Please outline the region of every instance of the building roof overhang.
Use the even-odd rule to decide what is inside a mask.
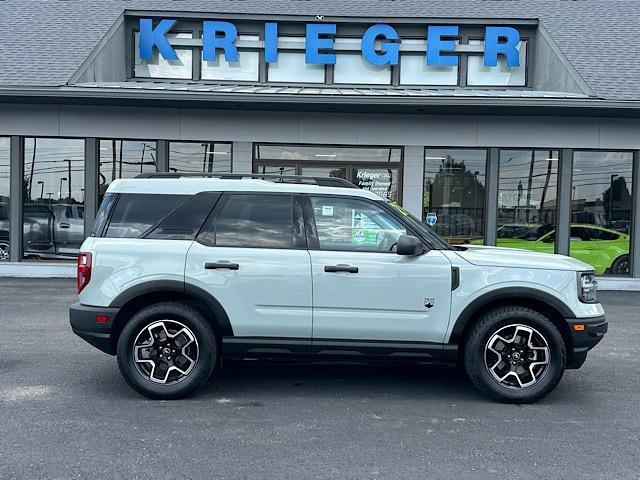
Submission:
[[[0,87],[0,103],[32,103],[161,107],[254,110],[316,111],[345,112],[486,115],[549,115],[627,117],[640,118],[640,101],[607,100],[580,94],[526,90],[494,89],[417,89],[338,87],[307,87],[238,85],[182,84],[155,82],[114,82],[101,84],[82,84],[54,87]]]

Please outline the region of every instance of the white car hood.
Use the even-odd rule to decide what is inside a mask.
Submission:
[[[531,268],[553,270],[568,270],[572,271],[585,270],[593,270],[593,267],[579,260],[567,256],[534,252],[522,249],[493,247],[489,246],[469,245],[464,245],[466,250],[455,252],[461,257],[471,263],[478,266],[510,267],[521,268]]]

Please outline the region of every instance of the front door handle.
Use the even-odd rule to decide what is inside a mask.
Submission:
[[[207,262],[204,266],[205,269],[223,269],[238,270],[239,268],[239,264],[237,263],[223,262]]]
[[[339,272],[358,273],[359,270],[358,267],[343,264],[340,264],[336,265],[328,265],[324,267],[324,271],[327,272],[333,273],[334,272]]]
[[[60,223],[59,226],[59,228],[64,229],[68,229],[70,228],[70,224],[68,223]]]

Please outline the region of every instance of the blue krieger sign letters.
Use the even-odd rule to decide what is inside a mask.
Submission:
[[[361,45],[362,56],[369,63],[375,65],[398,65],[400,38],[397,32],[392,26],[385,24],[377,24],[368,28],[363,35]],[[218,51],[222,51],[227,62],[238,62],[238,53],[235,43],[238,38],[237,28],[233,23],[222,21],[203,21],[202,48],[204,61],[216,61]],[[508,67],[520,67],[518,47],[520,36],[518,29],[506,26],[487,26],[485,30],[484,49],[484,66],[497,66],[498,55],[504,55]],[[173,19],[163,19],[154,26],[152,19],[140,19],[139,51],[141,59],[152,59],[154,46],[165,60],[177,60],[178,56],[166,36],[177,21]],[[443,65],[454,66],[458,65],[458,56],[453,54],[459,27],[455,25],[433,25],[427,27],[426,60],[427,65]],[[336,30],[336,24],[328,23],[312,23],[306,25],[306,42],[305,51],[306,64],[336,64],[336,55],[332,52]],[[278,23],[265,23],[264,38],[264,54],[266,63],[278,62]]]

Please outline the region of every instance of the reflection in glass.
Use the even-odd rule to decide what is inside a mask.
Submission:
[[[231,143],[199,142],[171,142],[169,148],[169,172],[197,172],[220,173],[231,173]]]
[[[632,226],[631,220],[632,196],[632,152],[577,151],[574,152],[572,198],[572,221],[570,243],[570,255],[593,266],[598,274],[629,275],[629,236]]]
[[[401,159],[401,148],[377,147],[344,147],[292,145],[257,145],[257,158],[261,160],[273,159],[284,160],[308,160],[322,162],[333,162],[337,161],[344,162],[399,162]]]
[[[291,248],[294,229],[292,219],[292,197],[288,195],[273,195],[268,198],[264,195],[251,195],[240,194],[229,196],[221,211],[215,221],[215,246],[258,248]]]
[[[288,166],[266,165],[263,164],[259,166],[256,173],[266,174],[287,175],[296,175],[296,166]]]
[[[24,238],[23,243],[23,257],[28,258],[75,258],[79,248],[84,239],[84,141],[76,139],[44,138],[25,138],[24,159],[24,190],[23,223]]]
[[[453,244],[470,243],[484,244],[484,224],[485,180],[487,151],[482,149],[427,149],[425,155],[423,203],[423,219],[427,218],[428,213],[435,213],[438,219],[432,229]]]
[[[0,261],[9,261],[10,229],[9,222],[10,186],[10,138],[6,137],[0,137]]]
[[[303,166],[301,170],[301,175],[305,176],[318,177],[327,177],[340,178],[347,179],[347,171],[346,167],[334,166]]]
[[[503,247],[522,248],[547,253],[554,253],[555,245],[555,237],[547,234],[555,230],[556,216],[558,162],[558,152],[546,150],[501,150],[500,155],[498,201],[498,214],[497,245]]]
[[[322,177],[336,177],[346,179],[358,187],[370,190],[382,197],[395,202],[399,202],[400,169],[402,157],[402,149],[397,147],[356,147],[313,145],[259,145],[255,145],[256,173],[279,173],[289,175],[300,175]]]
[[[138,175],[145,172],[156,172],[156,145],[155,141],[145,140],[134,141],[130,140],[125,141],[121,140],[100,140],[100,158],[98,187],[99,199],[101,202],[108,187],[112,181],[116,179],[133,178]]]

